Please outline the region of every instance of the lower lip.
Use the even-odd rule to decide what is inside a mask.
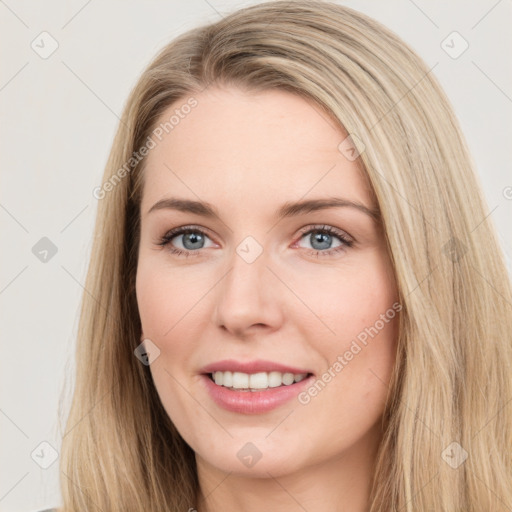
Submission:
[[[201,375],[208,392],[215,403],[226,410],[243,414],[257,414],[267,412],[272,410],[287,402],[298,395],[304,388],[308,386],[313,378],[311,375],[299,382],[289,385],[285,385],[260,391],[235,391],[223,386],[216,385],[208,375]]]

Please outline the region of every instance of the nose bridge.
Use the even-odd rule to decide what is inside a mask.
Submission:
[[[251,241],[243,242],[234,250],[229,262],[229,270],[219,285],[220,292],[217,298],[216,311],[216,323],[238,333],[256,324],[262,324],[274,327],[280,318],[280,314],[276,292],[276,286],[269,281],[273,276],[266,266],[268,262],[266,253],[260,248],[260,254],[255,257],[255,245],[251,246]]]
[[[224,298],[240,308],[245,304],[249,308],[254,306],[259,303],[265,294],[264,284],[266,280],[265,273],[269,273],[266,267],[266,257],[262,254],[253,261],[245,258],[244,254],[240,255],[243,245],[241,245],[234,251],[230,261],[230,270],[224,281],[223,290],[223,294]]]

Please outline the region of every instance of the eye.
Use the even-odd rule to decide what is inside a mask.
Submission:
[[[322,225],[324,226],[319,226],[307,227],[301,230],[302,235],[300,239],[301,240],[305,239],[310,245],[311,250],[314,252],[316,256],[324,256],[343,251],[353,246],[354,242],[347,234],[331,226]],[[339,243],[333,247],[333,242],[337,239]]]
[[[305,239],[310,245],[310,252],[317,256],[328,256],[346,250],[354,245],[354,241],[346,233],[331,226],[323,225],[321,226],[309,226],[301,230],[301,235],[300,240]],[[210,239],[206,232],[198,227],[192,226],[183,226],[172,230],[166,233],[159,241],[157,245],[165,247],[172,253],[181,256],[187,257],[200,255],[200,249],[206,248],[205,241]],[[173,242],[176,238],[181,246],[176,247]],[[333,247],[333,243],[338,239],[338,244]]]
[[[203,230],[193,226],[186,226],[174,229],[165,234],[157,245],[167,247],[171,253],[186,257],[199,254],[197,250],[205,248],[205,240],[209,238]],[[181,247],[175,247],[171,241],[175,239],[181,240]]]

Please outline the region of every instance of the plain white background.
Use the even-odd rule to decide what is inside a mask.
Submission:
[[[0,31],[2,54],[0,76],[2,186],[0,190],[0,220],[2,228],[2,264],[0,268],[0,304],[2,316],[2,345],[0,403],[0,511],[24,512],[59,505],[58,459],[45,470],[37,464],[51,461],[51,445],[60,452],[57,410],[62,387],[67,384],[65,396],[70,396],[73,373],[74,343],[97,203],[91,192],[101,183],[104,166],[123,105],[140,72],[158,50],[177,35],[200,24],[216,20],[234,10],[256,2],[210,0],[172,1],[69,0],[65,1],[6,0],[0,2]],[[488,205],[488,218],[497,228],[510,272],[512,249],[512,180],[511,163],[512,119],[511,0],[453,1],[412,0],[372,1],[353,0],[342,3],[375,17],[405,39],[423,58],[441,82],[453,104],[474,157]],[[35,245],[46,236],[58,251],[43,262],[32,252]],[[452,32],[457,31],[469,46],[458,58],[452,58],[441,45],[444,40],[457,54],[465,43]],[[50,50],[54,40],[59,44],[55,52],[45,59],[39,53]]]

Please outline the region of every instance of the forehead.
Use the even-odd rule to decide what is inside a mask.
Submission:
[[[267,199],[276,201],[295,200],[309,194],[315,195],[338,194],[372,205],[368,184],[358,161],[349,161],[337,147],[348,135],[315,103],[291,93],[277,89],[260,92],[246,92],[236,88],[221,88],[213,87],[193,96],[197,104],[180,112],[180,107],[187,104],[188,97],[178,100],[165,111],[156,124],[164,128],[159,140],[153,136],[156,145],[146,158],[143,204],[159,199],[167,192],[182,193],[188,197],[194,194],[214,203],[217,193],[250,203],[258,199],[254,206]],[[174,114],[173,123],[167,123]]]

